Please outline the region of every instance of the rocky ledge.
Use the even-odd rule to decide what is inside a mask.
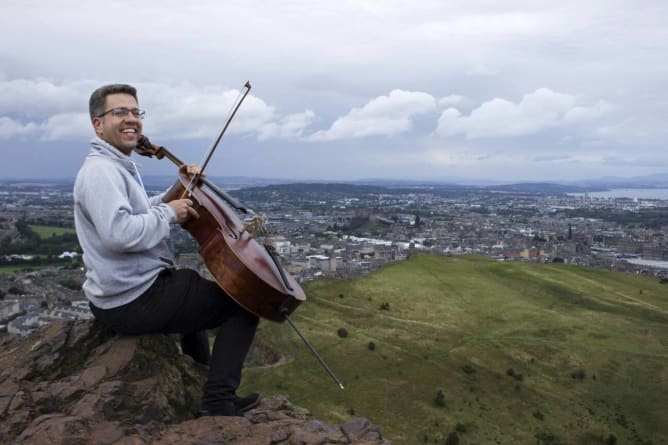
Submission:
[[[173,338],[163,335],[127,336],[115,335],[92,321],[54,323],[25,338],[6,336],[0,338],[0,443],[25,444],[99,445],[200,444],[288,445],[332,444],[389,445],[377,427],[364,418],[354,418],[339,425],[328,424],[311,418],[309,411],[293,405],[286,396],[266,397],[259,406],[240,417],[195,417],[193,412],[200,397],[204,374],[189,358],[179,353]]]

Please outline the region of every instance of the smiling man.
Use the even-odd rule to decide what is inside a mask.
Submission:
[[[144,111],[139,109],[136,96],[128,92],[122,92],[111,94],[105,96],[103,107],[105,111],[98,107],[98,100],[91,104],[94,109],[90,109],[92,122],[97,136],[115,147],[128,157],[136,145],[142,129],[142,120],[144,116]]]
[[[95,318],[115,331],[122,334],[178,333],[182,335],[182,351],[210,368],[199,411],[200,415],[235,416],[259,404],[260,394],[238,397],[236,391],[240,384],[242,366],[255,334],[258,318],[241,307],[214,282],[205,279],[191,269],[177,269],[167,242],[172,223],[183,223],[197,214],[188,198],[163,202],[164,193],[150,198],[146,194],[138,168],[130,157],[142,133],[142,122],[145,112],[139,108],[135,87],[122,84],[105,85],[92,93],[89,104],[90,117],[96,135],[91,142],[91,150],[78,173],[74,188],[74,215],[77,234],[82,248],[86,274],[83,289]],[[211,354],[206,329],[219,328]],[[197,166],[187,166],[190,173]]]

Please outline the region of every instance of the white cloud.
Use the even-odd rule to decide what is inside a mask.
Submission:
[[[42,117],[51,113],[69,109],[88,109],[88,97],[95,87],[91,81],[78,81],[70,83],[57,84],[49,80],[40,78],[30,79],[17,79],[0,81],[0,113],[16,114]]]
[[[160,84],[148,86],[146,96],[147,109],[156,109],[146,120],[144,130],[148,134],[179,139],[213,139],[222,129],[230,112],[240,97],[239,90],[219,87],[203,87],[196,88],[190,85],[173,86]],[[270,139],[299,139],[305,129],[315,118],[315,113],[311,110],[281,116],[274,106],[268,104],[259,97],[249,94],[244,101],[227,130],[229,134],[240,134],[251,135],[262,141]]]
[[[46,141],[65,140],[88,140],[93,136],[93,132],[90,118],[88,112],[84,113],[59,113],[49,117],[46,121],[39,125],[39,129],[42,133],[41,139]]]
[[[286,116],[276,122],[269,122],[260,128],[258,138],[260,140],[265,140],[273,138],[282,139],[299,139],[302,137],[305,130],[315,119],[315,113],[311,110],[306,110],[305,112],[292,114]]]
[[[540,88],[533,92],[525,95],[517,104],[505,99],[495,98],[482,104],[468,115],[464,115],[455,108],[447,108],[441,115],[438,122],[436,133],[442,136],[448,136],[463,134],[469,139],[484,138],[503,138],[530,135],[550,128],[580,123],[589,120],[599,118],[609,113],[615,107],[604,101],[600,101],[593,106],[577,105],[578,99],[573,95],[558,93],[546,88]]]
[[[25,136],[35,133],[38,127],[34,122],[23,124],[17,121],[7,117],[0,116],[0,140],[4,139],[8,139]]]
[[[441,107],[455,106],[469,103],[471,101],[463,95],[452,94],[447,96],[443,97],[438,100],[438,105]]]
[[[0,81],[0,112],[7,116],[0,115],[0,138],[7,139],[32,134],[45,141],[66,140],[75,140],[94,135],[88,114],[88,99],[93,90],[106,82],[93,82],[89,81],[59,84],[43,79],[16,79],[11,81]],[[197,86],[187,83],[172,84],[148,82],[139,82],[132,85],[137,87],[140,107],[146,109],[147,115],[143,130],[152,137],[183,139],[214,139],[224,125],[232,107],[240,97],[239,90],[212,85]],[[294,139],[300,138],[304,130],[316,117],[312,110],[280,116],[275,108],[256,96],[249,93],[228,129],[229,134],[251,134],[262,140],[273,138]],[[29,124],[22,124],[14,116],[31,116]]]
[[[397,89],[392,91],[386,96],[381,96],[373,99],[361,108],[354,108],[346,115],[337,119],[328,130],[319,131],[311,135],[307,140],[314,141],[326,141],[373,136],[391,136],[411,131],[413,124],[413,120],[416,116],[434,111],[436,107],[436,101],[433,96],[422,92],[413,92]]]

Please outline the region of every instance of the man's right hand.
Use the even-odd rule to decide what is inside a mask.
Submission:
[[[178,224],[182,224],[189,220],[192,217],[199,218],[199,213],[192,207],[193,203],[190,199],[178,199],[166,203],[173,209],[176,214]]]

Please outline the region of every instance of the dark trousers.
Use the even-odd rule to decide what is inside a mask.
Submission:
[[[122,334],[175,333],[182,334],[182,347],[184,352],[200,362],[209,364],[209,375],[203,390],[202,406],[213,410],[220,403],[234,399],[236,391],[240,384],[242,367],[256,331],[259,317],[245,310],[224,292],[216,283],[203,278],[192,269],[162,271],[154,284],[136,300],[117,308],[104,310],[90,305],[95,318],[115,331]],[[206,330],[218,328],[211,355]]]

